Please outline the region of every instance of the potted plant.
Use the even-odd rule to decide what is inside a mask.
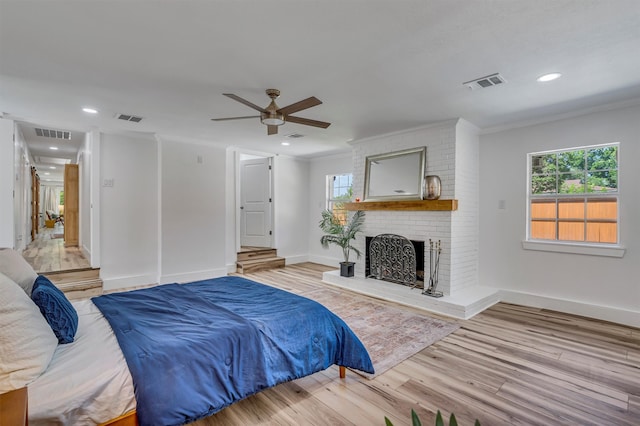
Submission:
[[[355,263],[349,261],[350,251],[354,251],[359,258],[361,253],[356,247],[351,246],[351,241],[355,240],[357,232],[360,232],[364,222],[364,211],[356,211],[350,218],[346,217],[340,217],[328,210],[322,211],[322,219],[318,226],[327,234],[322,236],[320,241],[323,247],[328,247],[330,243],[337,245],[343,249],[344,262],[340,262],[340,276],[350,277],[354,276],[354,267]]]

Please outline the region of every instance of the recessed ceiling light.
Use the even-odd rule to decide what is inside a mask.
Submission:
[[[83,107],[82,110],[87,113],[93,114],[97,114],[99,112],[96,109],[88,107]]]
[[[562,74],[557,72],[553,72],[555,73],[551,73],[545,74],[537,78],[538,83],[539,82],[547,82],[555,80],[561,77]]]
[[[50,175],[50,173],[49,172],[45,172],[44,175]]]
[[[281,145],[285,146],[289,146],[291,144],[288,142],[281,142]]]
[[[58,147],[52,146],[50,147],[49,148],[49,149],[54,150],[58,150]]]
[[[57,168],[54,166],[49,166],[49,169],[51,169],[55,170]]]

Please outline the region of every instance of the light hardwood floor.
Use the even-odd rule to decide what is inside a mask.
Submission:
[[[435,411],[440,410],[447,416],[454,411],[461,426],[472,425],[476,418],[484,425],[640,425],[640,329],[544,310],[500,303],[469,320],[460,320],[460,329],[370,381],[349,371],[345,380],[339,380],[337,367],[261,392],[192,425],[384,425],[385,415],[397,425],[410,425],[410,409],[415,409],[424,425],[434,425]],[[297,292],[313,287],[322,288],[321,273],[332,268],[308,263],[289,266],[279,270],[258,272],[244,277]]]
[[[90,263],[83,255],[81,251],[78,247],[65,247],[63,238],[52,238],[52,235],[59,235],[63,233],[64,229],[61,224],[57,224],[52,228],[41,228],[35,239],[27,247],[22,254],[29,264],[33,267],[36,272],[41,273],[56,271],[63,271],[90,268]]]

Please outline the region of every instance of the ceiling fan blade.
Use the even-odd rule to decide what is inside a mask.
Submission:
[[[213,118],[210,120],[215,121],[221,121],[234,120],[243,119],[254,118],[258,118],[261,116],[241,116],[239,117],[218,118]]]
[[[322,104],[322,101],[313,96],[303,100],[287,106],[280,109],[276,111],[285,115],[291,114],[308,108]]]
[[[316,127],[325,128],[330,127],[331,123],[320,121],[304,118],[292,116],[286,116],[285,119],[286,122],[296,123],[299,124],[312,126]]]
[[[267,131],[268,135],[273,135],[278,133],[278,126],[274,125],[268,125],[267,127],[268,133]]]
[[[223,95],[242,103],[247,106],[261,112],[265,112],[267,111],[263,108],[258,106],[249,101],[242,98],[234,94],[230,94],[226,93]]]

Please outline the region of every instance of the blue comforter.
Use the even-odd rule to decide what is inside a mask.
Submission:
[[[373,373],[372,363],[362,343],[341,319],[315,301],[239,277],[223,277],[186,284],[169,284],[141,290],[99,296],[92,300],[111,324],[125,357],[134,382],[138,418],[141,425],[171,425],[188,423],[216,412],[237,401],[274,385],[314,373],[335,364]]]

